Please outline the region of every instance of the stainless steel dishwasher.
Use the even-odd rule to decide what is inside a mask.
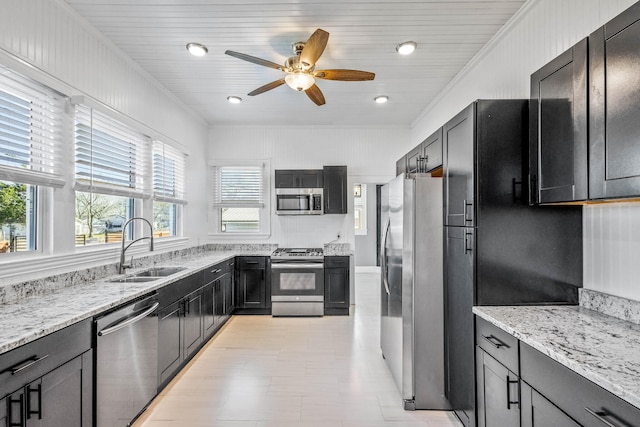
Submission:
[[[158,323],[157,310],[159,305],[156,294],[116,310],[96,320],[97,347],[96,356],[96,427],[116,427],[127,426],[146,406],[156,394],[158,382],[157,362],[158,342]]]

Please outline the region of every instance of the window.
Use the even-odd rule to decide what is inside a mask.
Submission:
[[[37,187],[32,185],[15,183],[6,181],[0,181],[0,254],[8,253],[30,251],[36,250],[36,237]]]
[[[64,97],[51,89],[0,66],[0,253],[24,252],[35,251],[38,245],[38,187],[61,187],[65,184],[61,176],[62,138]]]
[[[156,237],[178,236],[179,207],[186,203],[184,196],[185,155],[174,147],[159,141],[154,141],[153,147],[153,221],[154,233]]]
[[[269,213],[265,201],[266,175],[267,168],[265,162],[255,166],[218,166],[214,168],[214,209],[217,215],[217,232],[227,234],[267,234],[269,229]]]
[[[118,121],[84,105],[76,105],[75,114],[75,181],[74,188],[76,192],[76,247],[91,244],[108,243],[121,240],[123,226],[133,215],[136,200],[150,197],[150,190],[146,174],[147,168],[150,142],[149,138]],[[132,231],[125,238],[132,239]]]
[[[354,224],[355,234],[367,234],[367,223],[366,219],[367,214],[366,203],[366,194],[367,188],[366,184],[354,184]]]

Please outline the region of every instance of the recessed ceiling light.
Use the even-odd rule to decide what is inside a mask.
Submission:
[[[187,49],[192,55],[197,56],[204,56],[208,51],[207,47],[201,44],[197,43],[188,43],[186,46]]]
[[[233,104],[238,104],[242,102],[242,98],[235,96],[228,96],[227,98],[228,102],[229,102]]]
[[[383,104],[389,101],[389,97],[385,95],[381,95],[374,98],[374,101],[379,104]]]
[[[399,54],[404,55],[408,55],[412,53],[416,49],[417,45],[417,43],[412,41],[408,41],[399,44],[396,46],[396,50]]]

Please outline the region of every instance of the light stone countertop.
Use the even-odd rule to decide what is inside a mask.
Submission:
[[[9,304],[0,304],[0,354],[1,354],[80,321],[99,314],[158,289],[203,269],[238,255],[251,255],[268,256],[271,252],[260,253],[256,251],[249,253],[230,251],[219,251],[167,261],[161,266],[180,266],[188,268],[170,276],[147,282],[131,283],[112,283],[106,278],[60,289],[46,295],[37,295]],[[127,275],[134,274],[150,267],[146,267],[128,271]]]
[[[472,308],[475,314],[514,336],[520,340],[631,404],[640,408],[640,325],[602,314],[577,306],[480,306]]]

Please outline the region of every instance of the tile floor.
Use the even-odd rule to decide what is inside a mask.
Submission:
[[[307,427],[333,426],[352,427],[437,427],[462,426],[452,413],[437,411],[403,411],[400,394],[381,355],[379,343],[379,293],[378,276],[370,273],[356,273],[356,311],[350,316],[314,318],[273,318],[269,316],[234,316],[227,324],[156,399],[133,426],[138,427],[199,427],[203,426],[230,427],[302,426]]]

